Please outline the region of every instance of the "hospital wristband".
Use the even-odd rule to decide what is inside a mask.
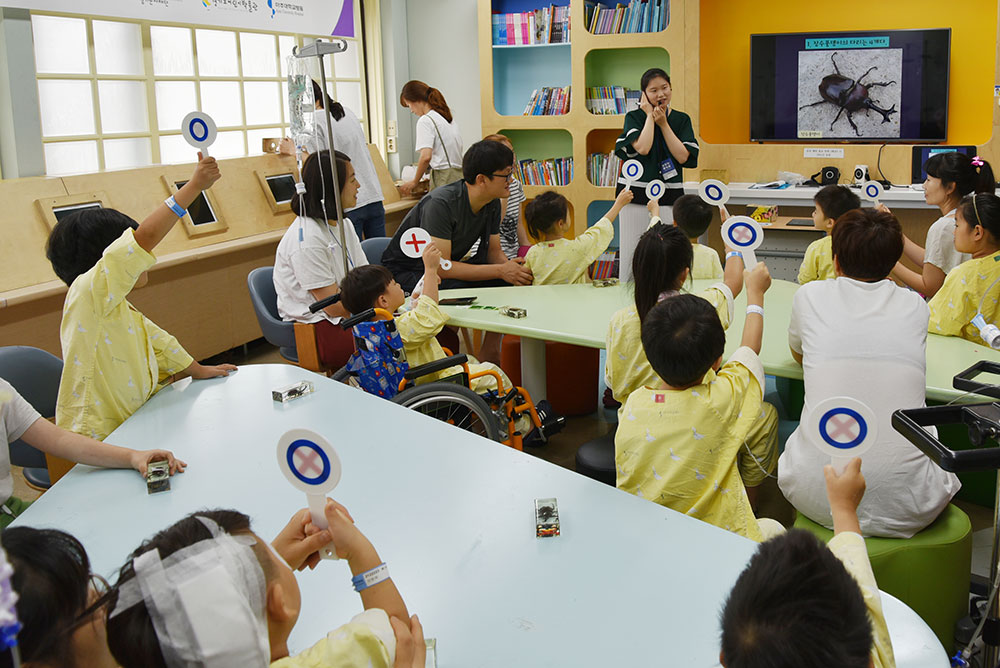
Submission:
[[[729,251],[726,255],[726,260],[727,260],[732,257],[738,257],[742,259],[743,259],[743,256],[741,252],[737,251]]]
[[[184,217],[187,213],[185,209],[180,206],[176,201],[173,195],[170,195],[164,202],[165,205],[172,210],[177,217],[180,218]]]
[[[746,315],[749,315],[753,313],[759,314],[762,318],[764,315],[764,309],[761,305],[749,304],[746,309]]]
[[[387,566],[383,561],[379,566],[360,574],[353,576],[352,581],[355,591],[359,592],[389,579],[389,575]]]

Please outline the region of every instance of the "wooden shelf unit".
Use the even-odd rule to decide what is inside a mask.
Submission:
[[[592,35],[584,25],[584,0],[569,0],[571,23],[570,44],[561,48],[542,49],[535,47],[521,47],[535,59],[564,58],[565,50],[569,50],[572,102],[567,114],[552,116],[501,115],[496,108],[522,108],[528,103],[527,97],[522,101],[505,99],[498,102],[495,98],[494,57],[499,52],[507,53],[519,49],[493,48],[491,15],[496,4],[498,12],[525,11],[549,5],[544,3],[517,2],[518,7],[508,7],[513,3],[489,0],[479,0],[478,15],[482,126],[484,135],[509,130],[563,130],[571,134],[574,175],[569,185],[551,188],[566,196],[575,210],[574,233],[579,233],[598,218],[588,222],[590,203],[614,200],[614,188],[591,185],[587,177],[588,134],[595,130],[622,130],[624,115],[595,115],[586,109],[586,85],[625,85],[638,90],[642,71],[649,67],[661,67],[670,73],[673,90],[673,104],[680,109],[687,109],[685,91],[686,67],[671,68],[671,63],[683,63],[685,32],[685,2],[673,1],[670,7],[670,22],[666,29],[658,32],[603,35]],[[663,49],[667,56],[660,61],[653,59],[637,72],[635,63],[625,64],[633,70],[624,80],[594,81],[593,74],[588,81],[586,62],[591,53],[590,62],[601,61],[604,50],[647,50],[651,48]],[[550,188],[543,186],[525,186],[525,193],[529,199]],[[539,84],[547,86],[566,85],[558,80]],[[562,155],[547,155],[546,158],[566,157]]]

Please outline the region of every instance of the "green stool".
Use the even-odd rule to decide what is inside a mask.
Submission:
[[[880,589],[898,598],[915,611],[931,628],[946,648],[952,647],[955,622],[968,614],[969,588],[971,573],[972,532],[969,517],[960,509],[950,503],[937,519],[925,529],[909,539],[869,537],[865,540],[874,575]],[[826,543],[833,537],[833,532],[798,513],[793,527],[808,530]]]

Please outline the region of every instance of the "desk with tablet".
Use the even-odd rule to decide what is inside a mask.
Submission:
[[[338,451],[344,474],[333,496],[345,504],[385,561],[411,612],[419,614],[427,636],[436,638],[438,667],[507,667],[518,665],[603,666],[715,666],[719,658],[718,614],[724,598],[756,547],[751,541],[532,457],[290,365],[246,365],[229,378],[192,382],[187,379],[162,390],[106,439],[111,443],[139,448],[169,447],[189,464],[188,471],[171,479],[171,491],[147,496],[145,482],[136,472],[77,466],[16,520],[15,525],[58,528],[74,534],[86,546],[95,573],[111,576],[140,541],[188,514],[204,508],[234,508],[251,515],[254,531],[270,540],[303,503],[302,495],[286,483],[275,459],[276,441],[288,429],[302,427],[323,433]],[[306,648],[362,610],[345,563],[324,561],[315,570],[299,574],[303,609],[289,642],[293,653]],[[947,666],[946,654],[924,621],[896,598],[881,595],[899,668]],[[534,500],[549,497],[558,501],[562,535],[543,539],[535,537]],[[305,379],[315,382],[316,392],[283,404],[272,401],[271,389]]]

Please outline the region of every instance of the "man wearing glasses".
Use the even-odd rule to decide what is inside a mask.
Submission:
[[[423,274],[423,264],[421,258],[409,258],[401,251],[400,242],[411,228],[420,227],[428,231],[443,257],[452,260],[451,270],[439,270],[442,289],[465,287],[490,287],[506,285],[530,285],[533,281],[531,271],[523,265],[523,258],[508,260],[501,247],[499,232],[502,213],[500,198],[509,196],[509,185],[513,170],[513,152],[502,143],[491,141],[478,141],[468,149],[463,158],[463,179],[437,188],[426,195],[405,217],[382,256],[382,262],[406,292],[411,292]],[[485,340],[480,356],[487,361],[499,361],[499,334]]]

